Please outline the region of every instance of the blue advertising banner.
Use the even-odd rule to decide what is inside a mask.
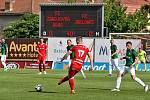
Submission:
[[[108,70],[109,68],[109,63],[108,62],[104,63],[106,62],[95,62],[93,66],[93,70]],[[54,62],[52,69],[61,70],[66,70],[68,67],[69,66],[69,62],[65,62],[61,63],[58,62]],[[89,70],[90,66],[90,62],[85,62],[83,66],[83,70]]]
[[[95,62],[93,66],[93,70],[109,70],[109,62]],[[52,69],[61,70],[67,70],[69,65],[69,62],[64,62],[60,63],[58,62],[54,62]],[[90,62],[85,62],[83,66],[83,70],[89,70],[90,66]],[[138,69],[138,71],[144,71],[144,64],[139,64]],[[150,71],[150,63],[147,63],[147,71]],[[116,70],[114,67],[113,70]]]
[[[145,71],[144,66],[144,64],[139,64],[138,69],[138,71]],[[146,71],[150,71],[150,63],[145,64],[147,65],[147,67]]]

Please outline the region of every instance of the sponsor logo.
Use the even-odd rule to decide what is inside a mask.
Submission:
[[[93,70],[107,70],[105,69],[109,66],[105,64],[101,64],[103,65],[95,65],[93,66]],[[90,66],[91,65],[84,65],[83,68],[83,70],[89,70]]]
[[[62,54],[66,53],[66,50],[62,49],[58,49],[57,48],[53,49],[54,51],[54,53],[64,53]]]
[[[10,44],[9,50],[10,52],[14,51],[17,52],[15,51],[20,52],[30,52],[28,51],[33,52],[37,51],[37,43],[35,42],[32,44],[28,44],[24,43],[20,44],[15,43],[15,41],[12,41]]]
[[[20,67],[18,63],[12,62],[10,62],[5,65],[10,69],[18,69]]]
[[[101,46],[99,50],[99,55],[108,55],[108,50],[107,46]]]

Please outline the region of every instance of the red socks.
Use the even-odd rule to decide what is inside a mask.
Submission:
[[[70,78],[72,79],[69,79],[69,83],[71,90],[74,90],[74,78]]]

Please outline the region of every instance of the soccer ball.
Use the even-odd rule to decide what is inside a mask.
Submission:
[[[43,88],[41,84],[37,84],[35,87],[35,90],[38,92],[42,92]]]

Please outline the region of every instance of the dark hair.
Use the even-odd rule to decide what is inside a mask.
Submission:
[[[71,39],[68,39],[67,42],[70,42],[68,41],[72,42]]]
[[[127,44],[125,45],[129,44],[132,45],[132,43],[133,42],[129,41],[125,43]]]
[[[76,36],[76,41],[77,43],[82,42],[82,36],[78,36],[77,38]]]

